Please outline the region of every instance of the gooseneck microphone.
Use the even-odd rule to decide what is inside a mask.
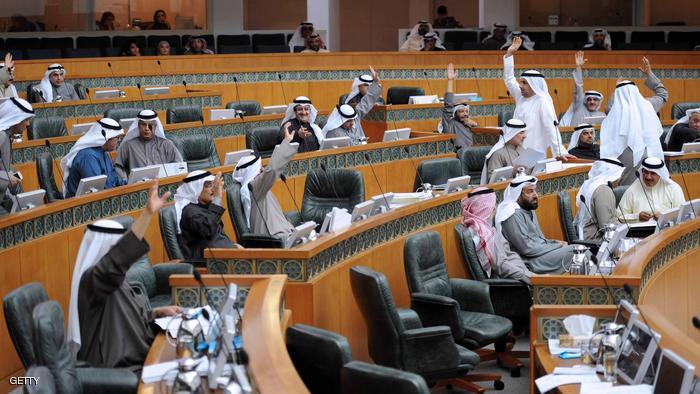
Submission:
[[[236,92],[236,95],[238,103],[239,109],[241,106],[241,101],[238,84],[237,82],[237,78],[234,74],[233,78]],[[244,111],[240,109],[236,111],[237,115],[241,118],[242,121],[246,121],[244,119]]]
[[[52,165],[53,167],[53,162],[55,159],[53,153],[51,149],[51,143],[49,139],[45,139],[45,145],[52,160]],[[64,179],[60,163],[57,166],[58,171],[62,181],[63,183]]]
[[[286,98],[285,90],[284,89],[284,85],[282,81],[282,77],[281,73],[277,73],[278,79],[280,84],[281,90],[283,97],[284,103],[289,103]]]
[[[374,170],[370,156],[367,152],[364,152],[364,156],[370,167],[371,171],[381,193],[387,208],[388,211],[390,208],[388,201],[376,174],[375,170]]]
[[[429,81],[427,72],[424,69],[423,74],[424,78],[426,82],[431,96],[435,95],[432,89],[431,85]]]
[[[339,201],[340,199],[339,195],[337,192],[333,181],[331,180],[329,180],[329,182],[331,186],[331,188],[335,196]],[[320,166],[320,167],[324,173],[326,173],[327,178],[330,178],[331,174],[327,171],[325,163],[321,163]]]
[[[558,90],[556,89],[557,88],[553,89],[556,99],[557,105],[557,115],[556,113],[557,117],[560,112],[561,114],[561,107],[558,94]]]
[[[160,60],[157,60],[157,64],[162,75],[166,75],[162,67],[161,62]]]
[[[563,144],[562,141],[561,137],[561,133],[559,129],[559,123],[557,119],[553,119],[553,124],[556,130],[557,140],[557,147],[558,157],[562,157],[561,148]]]
[[[298,205],[295,198],[288,185],[286,175],[282,173],[279,176],[280,180],[281,179],[285,186],[293,202],[298,214],[300,219],[302,216]]]
[[[475,67],[472,67],[471,72],[472,70],[473,77],[476,83],[477,89],[477,94],[483,99],[480,88]]]
[[[267,223],[266,219],[261,210],[255,197],[251,183],[250,182],[247,186],[250,192],[250,197],[256,208],[261,218],[269,236],[275,235],[271,233],[269,225]],[[250,222],[250,217],[249,220]]]
[[[583,204],[591,218],[591,219],[595,224],[597,229],[599,229],[598,231],[600,231],[600,225],[592,213],[591,209],[590,208],[587,203],[585,196],[582,193],[580,196],[580,200]]]
[[[418,177],[421,184],[425,188],[426,183],[425,182],[422,177],[422,176],[408,150],[406,146],[405,145],[401,147],[408,157],[413,167],[417,177]]]
[[[684,175],[684,171],[683,171],[679,160],[672,160],[672,162],[675,162],[678,168],[678,170],[681,175],[682,181],[686,190],[688,194],[688,201],[692,210],[693,210],[693,218],[696,212],[692,203],[692,198],[690,195],[690,191],[687,185]]]
[[[85,89],[86,93],[86,96],[90,104],[95,108],[97,108],[92,101],[89,88],[86,87]],[[96,122],[99,122],[99,119],[98,115],[93,113],[93,116]],[[42,91],[42,95],[43,97],[43,93]]]

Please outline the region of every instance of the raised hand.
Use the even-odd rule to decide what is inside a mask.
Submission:
[[[289,143],[290,142],[291,142],[294,136],[294,132],[291,129],[291,122],[287,122],[285,125],[284,130],[284,140]]]
[[[159,196],[158,189],[158,181],[154,181],[149,191],[149,196],[148,201],[146,207],[146,212],[150,214],[155,214],[166,204],[171,193],[166,191],[163,195]]]
[[[372,66],[370,65],[369,67],[370,73],[374,81],[375,82],[379,82],[379,80],[378,73],[374,70]]]
[[[457,72],[455,71],[453,63],[449,63],[447,67],[447,76],[448,80],[452,80],[456,79],[457,75]]]
[[[645,74],[648,75],[651,73],[651,66],[649,60],[645,57],[643,57],[642,60],[642,66],[640,67],[639,68],[640,71]]]
[[[220,198],[222,197],[223,189],[223,177],[221,172],[219,172],[215,175],[214,186],[214,195]]]
[[[584,58],[584,52],[582,51],[577,51],[575,55],[575,63],[577,68],[580,68],[584,66],[587,61],[588,60]]]
[[[510,46],[507,50],[507,56],[511,56],[515,54],[518,50],[522,44],[522,38],[518,36],[514,36],[513,39],[512,43]]]
[[[11,69],[13,66],[14,68],[14,63],[12,55],[10,52],[8,52],[5,57],[4,63],[6,68]]]

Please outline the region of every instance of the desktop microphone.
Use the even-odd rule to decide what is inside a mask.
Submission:
[[[381,193],[385,203],[388,211],[391,208],[389,204],[385,194],[379,181],[375,171],[373,167],[372,162],[370,156],[367,152],[364,152],[364,157],[368,163],[370,167],[371,171]]]
[[[89,88],[85,87],[86,95],[87,98],[90,104],[93,105],[94,108],[97,108],[94,104],[91,99],[90,92]],[[94,117],[96,122],[99,122],[99,116],[98,118],[97,114],[93,114],[93,118]],[[41,92],[42,96],[43,98],[43,92]]]
[[[431,96],[434,95],[432,88],[428,79],[428,75],[426,71],[424,69],[423,74],[424,78],[428,86],[429,91]]]
[[[45,139],[45,145],[52,159],[52,166],[55,159],[53,153],[51,149],[51,143],[49,139]],[[58,171],[62,181],[63,183],[64,179],[60,163],[57,166]]]
[[[420,182],[426,192],[425,187],[426,184],[422,177],[422,176],[415,163],[412,157],[410,157],[410,154],[406,146],[401,146],[402,149],[406,154],[408,156],[411,163],[414,169],[416,174],[420,181]]]
[[[286,98],[286,96],[283,83],[282,81],[282,77],[281,73],[277,73],[278,78],[280,85],[284,101],[284,103],[289,103]]]
[[[693,316],[692,321],[693,325],[695,328],[700,330],[700,318],[697,316]]]
[[[559,128],[559,123],[557,119],[553,119],[553,124],[556,130],[557,138],[557,147],[558,157],[562,157],[561,151],[561,147],[563,144],[561,138],[561,134]]]
[[[112,67],[111,62],[107,62],[107,65],[110,71],[110,73],[113,79],[113,83],[114,82],[116,81],[116,77],[113,71]]]
[[[239,109],[241,106],[241,102],[239,90],[237,82],[237,78],[234,74],[233,78],[236,92],[236,93]],[[240,109],[235,111],[239,117],[240,115],[241,120],[244,121],[244,116],[243,116],[245,111],[244,111]]]
[[[651,329],[653,328],[651,326],[648,322],[645,315],[642,311],[637,303],[637,302],[633,296],[633,292],[631,287],[629,284],[625,283],[624,282],[623,287],[624,291],[628,294],[630,299],[633,304],[637,309],[644,322],[645,325]],[[651,337],[656,344],[657,348],[657,349],[661,349],[657,340],[654,335],[651,335]]]
[[[553,89],[556,99],[557,105],[557,109],[556,107],[557,113],[557,117],[561,110],[561,106],[559,100],[558,91],[555,87],[555,89]]]
[[[477,93],[483,100],[483,96],[481,94],[481,92],[477,76],[476,69],[475,67],[472,67],[471,72],[472,70],[474,80],[475,80],[477,88]]]
[[[159,60],[157,60],[157,64],[162,75],[166,75],[163,70],[161,63],[161,61]]]
[[[298,205],[292,192],[287,183],[287,179],[285,175],[282,172],[279,176],[279,177],[283,182],[289,194],[292,199],[300,219],[302,218],[302,216]]]
[[[182,83],[185,89],[184,90],[190,106],[193,106],[193,104],[191,96],[189,96],[189,93],[187,89],[187,83],[185,79],[184,80],[183,78]],[[199,119],[202,125],[203,127],[204,125],[204,120],[202,115],[200,115]],[[201,112],[201,108],[200,106],[200,110]]]
[[[688,201],[693,211],[693,218],[695,211],[692,203],[692,199],[690,195],[690,191],[687,185],[681,165],[679,160],[672,160],[672,162],[675,162],[678,168],[678,170],[681,175],[682,180],[685,188],[688,195]]]
[[[639,171],[635,171],[635,175],[638,180],[639,180],[641,188],[650,207],[652,211],[651,213],[653,218],[655,214],[655,210],[650,199],[649,198],[644,187],[643,180],[641,179]],[[656,224],[657,229],[661,232],[661,228],[658,227],[658,221]]]
[[[329,181],[330,184],[333,192],[335,196],[339,201],[340,199],[339,195],[337,192],[333,181]],[[321,163],[320,166],[320,167],[324,173],[326,173],[327,178],[330,178],[330,173],[327,171],[325,163]]]
[[[580,201],[582,202],[588,213],[598,229],[599,232],[600,230],[600,226],[598,222],[593,215],[591,210],[586,201],[586,199],[584,195],[582,195],[584,194],[580,195]]]

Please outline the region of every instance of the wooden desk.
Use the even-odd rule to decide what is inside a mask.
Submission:
[[[226,276],[225,280],[247,285],[243,326],[243,344],[249,356],[249,373],[260,393],[309,393],[298,374],[287,352],[284,337],[287,328],[291,323],[291,312],[284,307],[284,292],[286,284],[286,275],[271,275],[270,276],[246,277]],[[150,365],[175,359],[175,348],[167,340],[162,332],[156,337],[144,365]],[[160,383],[146,384],[140,383],[138,392],[143,394],[162,393]],[[221,282],[221,276],[204,275],[203,279],[208,285]],[[178,275],[176,280],[194,279]]]

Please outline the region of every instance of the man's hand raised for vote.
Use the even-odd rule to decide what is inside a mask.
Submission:
[[[148,201],[146,207],[146,212],[152,215],[158,213],[161,208],[166,204],[171,194],[170,192],[166,192],[159,196],[158,191],[158,181],[154,181],[150,189]]]
[[[507,52],[506,57],[511,56],[515,54],[518,50],[522,44],[522,38],[517,36],[512,38],[513,39],[512,43],[508,49],[507,48]]]
[[[379,83],[380,82],[378,74],[371,65],[369,67],[370,73],[375,83]]]
[[[219,198],[222,198],[223,188],[223,179],[222,174],[223,173],[219,172],[215,175],[214,186],[214,195]]]
[[[294,136],[294,131],[292,131],[291,126],[291,122],[287,122],[284,127],[284,140],[289,143],[291,142]]]
[[[448,80],[452,80],[456,79],[457,75],[457,72],[455,71],[453,63],[449,63],[447,67],[447,78]]]
[[[643,57],[642,60],[642,66],[640,67],[639,68],[640,71],[645,74],[648,75],[651,73],[651,66],[649,60],[645,57]]]
[[[588,60],[584,58],[584,52],[582,51],[577,51],[575,55],[575,64],[577,68],[582,68]]]

